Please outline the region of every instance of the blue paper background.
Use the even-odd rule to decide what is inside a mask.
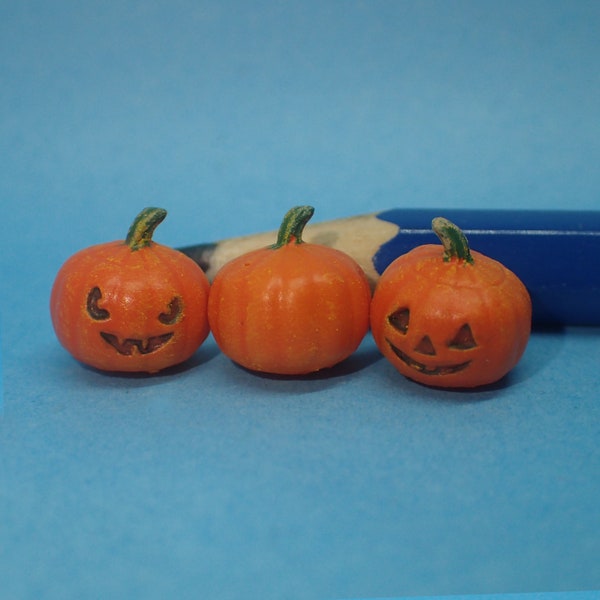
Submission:
[[[0,596],[8,598],[330,598],[600,589],[599,331],[590,327],[534,334],[523,361],[500,387],[467,394],[427,389],[403,379],[379,356],[369,336],[355,356],[329,374],[290,381],[252,375],[230,364],[210,339],[187,366],[156,377],[107,376],[77,365],[55,341],[48,315],[48,293],[61,262],[81,247],[123,237],[134,215],[146,205],[163,205],[170,213],[155,235],[158,242],[178,246],[275,228],[290,205],[308,202],[316,207],[315,221],[398,207],[597,209],[600,189],[600,5],[596,2],[383,2],[207,2],[0,2],[0,174],[2,291],[0,295],[4,413],[0,425]]]

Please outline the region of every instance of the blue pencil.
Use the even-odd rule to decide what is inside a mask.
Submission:
[[[304,240],[337,248],[349,254],[363,267],[373,286],[384,270],[395,258],[422,244],[440,243],[430,227],[433,217],[444,216],[460,227],[467,237],[471,248],[499,261],[514,272],[526,284],[532,299],[534,325],[600,325],[600,211],[475,210],[461,209],[392,209],[387,211],[306,225]],[[274,243],[276,231],[186,247],[179,249],[198,263],[211,279],[227,261],[248,251]]]

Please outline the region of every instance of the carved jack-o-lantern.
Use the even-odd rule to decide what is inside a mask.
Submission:
[[[207,313],[209,286],[206,276],[196,263],[176,250],[152,241],[152,232],[167,214],[163,209],[148,208],[140,213],[129,230],[126,240],[96,245],[80,251],[68,259],[60,269],[53,286],[50,305],[52,321],[59,341],[77,360],[101,370],[138,372],[154,372],[179,363],[190,357],[207,337],[209,332]]]
[[[442,387],[475,387],[497,381],[516,365],[523,353],[529,339],[531,324],[531,302],[527,290],[517,276],[497,261],[469,249],[466,239],[460,230],[446,219],[438,218],[431,225],[444,245],[423,245],[396,259],[384,272],[377,285],[371,305],[371,326],[374,338],[383,355],[404,375],[426,385]]]

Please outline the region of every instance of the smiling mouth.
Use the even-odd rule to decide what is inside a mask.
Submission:
[[[434,376],[452,374],[463,370],[469,366],[471,362],[470,360],[460,363],[452,365],[443,365],[432,367],[430,367],[420,362],[415,360],[398,348],[388,340],[386,339],[387,342],[394,353],[399,359],[409,367],[423,374]]]
[[[100,336],[117,351],[121,355],[129,356],[133,354],[135,350],[141,355],[149,354],[159,349],[167,343],[173,337],[173,333],[168,333],[143,339],[136,339],[128,338],[121,341],[116,335],[104,332],[100,332]]]

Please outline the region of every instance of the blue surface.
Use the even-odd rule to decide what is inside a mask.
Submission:
[[[232,365],[210,340],[187,366],[155,377],[109,376],[81,367],[56,343],[49,320],[47,297],[61,262],[81,247],[124,237],[131,220],[146,205],[163,205],[170,214],[155,234],[158,242],[179,246],[275,228],[290,205],[307,202],[316,206],[315,221],[395,207],[509,208],[597,210],[600,188],[600,5],[595,2],[40,2],[0,3],[0,89],[1,315],[4,412],[0,425],[0,598],[340,598],[600,589],[600,405],[598,401],[599,329],[573,328],[535,333],[521,363],[500,386],[468,394],[427,389],[403,379],[378,355],[370,336],[348,362],[325,375],[289,380],[255,376]]]

